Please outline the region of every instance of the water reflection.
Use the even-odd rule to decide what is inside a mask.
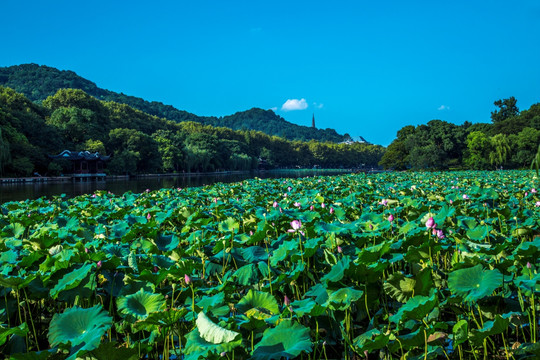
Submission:
[[[36,199],[43,196],[51,197],[55,195],[66,194],[66,197],[74,197],[79,195],[92,193],[98,190],[106,190],[116,194],[121,194],[127,191],[139,193],[147,189],[154,190],[162,188],[187,187],[193,187],[209,185],[219,182],[227,183],[236,182],[255,177],[264,178],[278,178],[283,177],[294,178],[310,176],[333,175],[346,172],[342,170],[280,170],[278,171],[252,172],[201,175],[169,176],[114,180],[73,183],[69,182],[47,183],[42,182],[30,183],[10,183],[0,185],[0,203],[30,199]]]

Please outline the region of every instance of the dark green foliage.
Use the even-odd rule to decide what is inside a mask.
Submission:
[[[23,96],[8,88],[0,87],[0,125],[3,154],[1,165],[6,175],[27,176],[36,171],[42,174],[55,175],[70,172],[70,165],[56,161],[56,165],[51,165],[46,155],[57,154],[65,149],[96,152],[112,156],[108,168],[109,172],[115,174],[126,174],[168,172],[202,172],[228,170],[249,170],[258,168],[259,159],[264,160],[272,167],[312,167],[316,165],[323,167],[356,167],[364,164],[371,167],[376,165],[381,158],[384,148],[379,146],[363,144],[345,144],[291,141],[252,130],[237,130],[187,121],[178,123],[147,114],[124,104],[100,101],[80,90],[74,89],[63,89],[45,99],[42,105],[33,103]]]
[[[292,140],[312,140],[340,142],[346,138],[332,129],[316,129],[309,127],[296,125],[286,121],[272,111],[255,108],[223,117],[203,117],[154,101],[150,102],[143,99],[99,88],[96,84],[79,76],[71,71],[63,71],[50,67],[33,64],[23,64],[23,65],[0,68],[0,85],[12,88],[23,94],[32,101],[42,101],[49,108],[55,109],[62,106],[67,107],[66,102],[56,93],[62,89],[66,93],[86,94],[74,102],[72,95],[67,102],[72,106],[89,109],[95,112],[99,112],[93,106],[103,106],[97,99],[117,104],[112,107],[126,105],[132,110],[136,109],[150,115],[176,122],[191,121],[213,126],[226,127],[236,130],[258,130],[270,135],[276,135]],[[58,98],[53,102],[44,100],[53,95]],[[147,133],[149,132],[140,128],[145,123],[139,123],[137,129]],[[118,127],[129,127],[125,124]]]

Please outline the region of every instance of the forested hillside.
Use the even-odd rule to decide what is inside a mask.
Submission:
[[[236,113],[232,115],[223,117],[203,117],[154,101],[150,102],[143,99],[99,88],[96,84],[79,76],[72,71],[62,71],[55,68],[33,64],[25,64],[17,66],[0,67],[0,85],[9,87],[23,94],[32,101],[39,102],[55,94],[58,90],[68,88],[79,89],[100,100],[111,101],[127,105],[151,115],[177,122],[190,121],[198,122],[207,125],[222,126],[237,130],[258,130],[270,135],[275,135],[292,140],[311,140],[340,142],[345,139],[345,135],[339,135],[334,129],[316,129],[309,127],[296,125],[289,122],[277,115],[271,110],[253,109]]]
[[[222,170],[245,170],[257,168],[261,158],[271,167],[311,167],[315,165],[323,167],[353,167],[361,165],[376,166],[385,150],[380,146],[361,144],[350,145],[312,141],[293,141],[252,130],[235,130],[188,121],[179,123],[145,113],[125,104],[99,100],[79,89],[63,89],[48,97],[39,104],[34,102],[10,88],[0,86],[0,174],[4,176],[27,176],[36,171],[42,174],[56,175],[66,171],[70,164],[50,161],[46,155],[60,153],[63,149],[96,151],[112,156],[107,169],[113,174],[167,172],[204,172]]]
[[[400,169],[446,169],[450,168],[483,169],[516,168],[528,168],[539,148],[540,140],[540,103],[534,104],[527,110],[520,111],[517,105],[517,100],[513,97],[506,99],[498,100],[494,102],[496,108],[491,114],[491,123],[474,123],[466,122],[462,125],[457,125],[439,120],[433,120],[424,125],[415,126],[409,125],[398,131],[396,139],[391,143],[382,159],[381,163],[385,168]]]

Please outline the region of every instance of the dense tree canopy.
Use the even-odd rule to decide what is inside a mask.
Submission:
[[[492,124],[466,122],[460,126],[438,120],[433,120],[424,125],[403,127],[397,134],[397,138],[389,145],[380,163],[384,168],[400,170],[411,168],[416,169],[435,169],[458,168],[481,169],[512,168],[524,168],[529,167],[537,151],[540,141],[540,104],[534,104],[529,109],[520,112],[517,106],[517,100],[513,97],[495,101],[494,105],[499,108],[491,113]]]
[[[146,114],[170,120],[178,123],[188,121],[197,122],[218,127],[226,127],[236,130],[255,130],[293,140],[311,140],[339,142],[343,141],[348,135],[339,135],[334,129],[316,129],[309,127],[296,125],[286,121],[272,111],[255,108],[223,117],[209,117],[199,116],[156,101],[149,102],[143,99],[99,88],[96,84],[79,76],[71,71],[63,71],[50,67],[33,64],[24,64],[10,67],[0,67],[0,85],[12,88],[23,94],[32,101],[43,102],[46,107],[54,109],[65,106],[65,98],[68,94],[73,106],[99,112],[94,106],[107,106],[97,99],[110,102],[108,106],[118,108],[125,106],[124,111],[134,111],[138,110]],[[54,100],[44,100],[54,95]],[[121,126],[126,128],[126,123]],[[60,89],[62,93],[57,93]]]
[[[325,167],[339,167],[376,166],[385,150],[381,146],[358,144],[349,145],[314,141],[293,141],[252,130],[237,130],[187,121],[179,123],[148,114],[124,104],[98,100],[79,89],[63,89],[45,99],[41,105],[32,102],[24,96],[11,89],[0,86],[0,170],[5,175],[29,175],[34,172],[56,174],[69,169],[69,164],[51,163],[46,155],[58,153],[65,149],[95,151],[112,156],[107,171],[119,174],[237,170],[256,169],[262,160],[274,167],[318,166]]]

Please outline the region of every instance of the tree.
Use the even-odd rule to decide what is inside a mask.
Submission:
[[[467,142],[467,151],[464,160],[466,166],[472,169],[489,169],[489,164],[487,160],[491,151],[491,143],[489,138],[483,132],[479,131],[472,131],[467,137],[466,144]]]
[[[507,136],[504,134],[497,134],[490,139],[492,150],[489,154],[490,163],[498,167],[503,165],[506,161],[510,153],[510,147]]]
[[[519,110],[517,106],[516,107],[517,102],[516,98],[512,96],[511,98],[494,101],[494,105],[500,108],[497,110],[491,112],[491,118],[493,123],[496,123],[502,121],[511,117],[519,115]]]
[[[11,156],[9,142],[8,142],[3,138],[2,134],[2,130],[0,127],[0,175],[3,175],[4,170],[5,166],[11,162]]]

